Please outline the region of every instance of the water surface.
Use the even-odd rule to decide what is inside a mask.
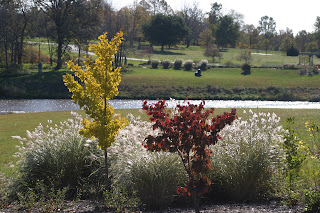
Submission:
[[[34,112],[57,111],[65,111],[78,110],[80,109],[78,105],[74,104],[72,100],[68,99],[21,99],[17,100],[0,100],[0,114],[11,113],[23,113]],[[248,101],[226,100],[205,100],[205,107],[212,108],[276,108],[299,109],[320,109],[320,102],[299,102],[277,101]],[[115,109],[138,109],[142,107],[142,100],[112,100],[109,102],[113,105]],[[169,108],[175,105],[178,101],[168,101]],[[191,103],[195,104],[199,104],[201,100],[192,100]],[[155,100],[151,100],[148,102],[153,103],[158,102]],[[180,101],[182,103],[184,101]]]

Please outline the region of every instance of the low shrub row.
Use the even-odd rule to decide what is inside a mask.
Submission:
[[[182,69],[182,68],[187,71],[190,71],[196,68],[203,70],[207,70],[208,62],[207,60],[201,60],[200,62],[196,63],[193,62],[193,60],[188,60],[184,61],[181,59],[176,59],[173,63],[172,61],[168,59],[161,61],[157,59],[154,59],[150,61],[150,64],[152,69],[157,69],[161,64],[163,69],[168,69],[171,67],[173,67],[173,69],[178,70]]]

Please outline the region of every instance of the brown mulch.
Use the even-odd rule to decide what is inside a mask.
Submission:
[[[201,208],[201,213],[229,212],[232,213],[256,213],[260,212],[287,213],[297,213],[304,212],[304,208],[301,206],[297,206],[289,207],[285,205],[280,202],[272,201],[268,203],[249,203],[241,204],[237,203],[229,204],[222,204],[203,206]],[[104,213],[115,212],[101,207],[96,203],[92,201],[84,200],[74,202],[66,202],[63,209],[57,209],[52,212],[70,212],[93,213]],[[195,211],[191,208],[168,208],[168,209],[156,211],[141,211],[144,213],[190,213]],[[10,206],[10,205],[2,209],[0,209],[0,213],[23,212],[41,212],[34,209],[29,211],[24,210],[20,209],[16,206]],[[129,210],[125,212],[130,212]]]

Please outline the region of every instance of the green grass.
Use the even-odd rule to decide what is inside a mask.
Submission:
[[[205,59],[212,63],[212,58],[205,57],[203,54],[204,50],[202,47],[196,46],[190,46],[188,49],[184,46],[180,45],[174,48],[165,48],[163,52],[160,51],[162,47],[158,46],[154,46],[154,50],[155,50],[153,55],[151,55],[151,59],[161,59],[159,60],[169,59],[173,61],[178,58],[185,60],[191,59],[196,62],[201,61],[199,60]],[[268,51],[268,55],[265,55],[265,50],[256,50],[252,50],[253,56],[253,60],[252,65],[257,66],[261,66],[291,64],[299,64],[299,57],[292,57],[288,56],[284,53],[279,51]],[[228,62],[239,65],[245,63],[238,60],[238,55],[244,50],[236,48],[229,48],[226,52],[222,52],[223,57],[222,60],[216,59],[216,63],[224,64]],[[320,64],[320,59],[314,56],[314,64]],[[144,56],[144,59],[148,59],[147,56]],[[132,55],[133,58],[136,55]]]
[[[200,78],[196,78],[193,71],[188,71],[168,69],[134,68],[133,72],[122,73],[122,84],[131,86],[147,84],[155,86],[160,86],[173,85],[180,86],[203,87],[210,85],[215,85],[223,88],[242,87],[251,87],[263,88],[271,86],[284,87],[320,88],[319,79],[320,81],[320,75],[312,76],[314,77],[306,76],[302,76],[298,75],[296,70],[284,70],[265,68],[253,68],[250,75],[244,76],[239,74],[242,72],[240,68],[212,68],[201,73],[204,75]]]
[[[53,123],[56,124],[63,121],[71,116],[69,111],[57,111],[55,112],[27,113],[23,114],[10,114],[0,115],[0,173],[4,173],[8,174],[12,173],[15,169],[9,168],[9,162],[14,162],[17,160],[12,156],[17,150],[16,145],[18,145],[18,140],[12,139],[11,136],[17,136],[26,137],[26,130],[33,131],[40,123],[44,126],[46,126],[48,120],[52,120]],[[274,112],[281,117],[281,121],[284,126],[285,123],[285,119],[289,117],[295,117],[296,123],[296,127],[299,133],[301,133],[303,139],[309,136],[305,130],[305,122],[309,120],[313,120],[318,123],[320,123],[320,110],[284,109],[251,109],[255,112]],[[130,113],[136,116],[140,116],[144,120],[148,119],[146,115],[140,113],[138,109],[127,109],[123,110],[115,110],[121,113],[122,117]],[[230,111],[230,109],[216,109],[215,114],[219,114],[226,111]],[[237,114],[240,118],[243,114],[243,109],[237,109]],[[84,111],[77,111],[83,115],[84,115]]]

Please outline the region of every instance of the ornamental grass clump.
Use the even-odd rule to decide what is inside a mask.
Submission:
[[[131,191],[136,191],[137,195],[147,209],[162,209],[168,206],[176,195],[176,188],[182,184],[185,184],[187,180],[187,176],[184,170],[182,163],[178,161],[177,156],[171,153],[150,153],[142,144],[148,135],[158,135],[160,131],[152,129],[152,123],[142,120],[131,115],[128,115],[129,124],[124,129],[120,130],[117,140],[112,147],[109,148],[111,161],[110,173],[113,178],[112,182],[115,186],[120,185]]]
[[[191,71],[193,68],[193,60],[186,60],[184,63],[184,70],[189,71]]]
[[[175,70],[180,70],[182,66],[183,62],[183,60],[181,59],[175,59],[173,66]]]
[[[208,61],[206,60],[202,60],[198,63],[198,67],[202,70],[207,70]]]
[[[171,64],[171,60],[167,59],[168,60],[164,60],[162,61],[162,65],[163,69],[169,69]]]
[[[153,59],[152,61],[151,59],[151,65],[152,69],[157,69],[160,63],[161,62],[157,59]]]
[[[82,117],[78,114],[71,112],[72,118],[60,123],[60,125],[53,125],[50,120],[45,128],[40,124],[33,132],[27,131],[27,138],[22,138],[19,136],[13,136],[20,141],[19,150],[15,155],[18,159],[17,165],[19,174],[15,182],[15,189],[18,193],[24,191],[28,188],[35,188],[39,182],[52,188],[61,190],[68,186],[68,196],[74,197],[78,191],[88,191],[89,188],[96,190],[103,181],[103,152],[97,148],[97,144],[89,142],[86,138],[79,134],[79,130],[83,127],[81,123]]]
[[[271,181],[273,176],[278,173],[280,168],[283,168],[283,164],[284,154],[282,149],[284,130],[280,124],[279,126],[280,118],[276,114],[264,113],[253,113],[250,109],[249,113],[244,111],[246,117],[237,119],[230,125],[225,127],[219,134],[222,138],[212,149],[212,166],[214,169],[212,173],[213,180],[218,184],[220,184],[227,197],[231,199],[240,201],[247,200],[251,200],[264,193],[271,187]]]

